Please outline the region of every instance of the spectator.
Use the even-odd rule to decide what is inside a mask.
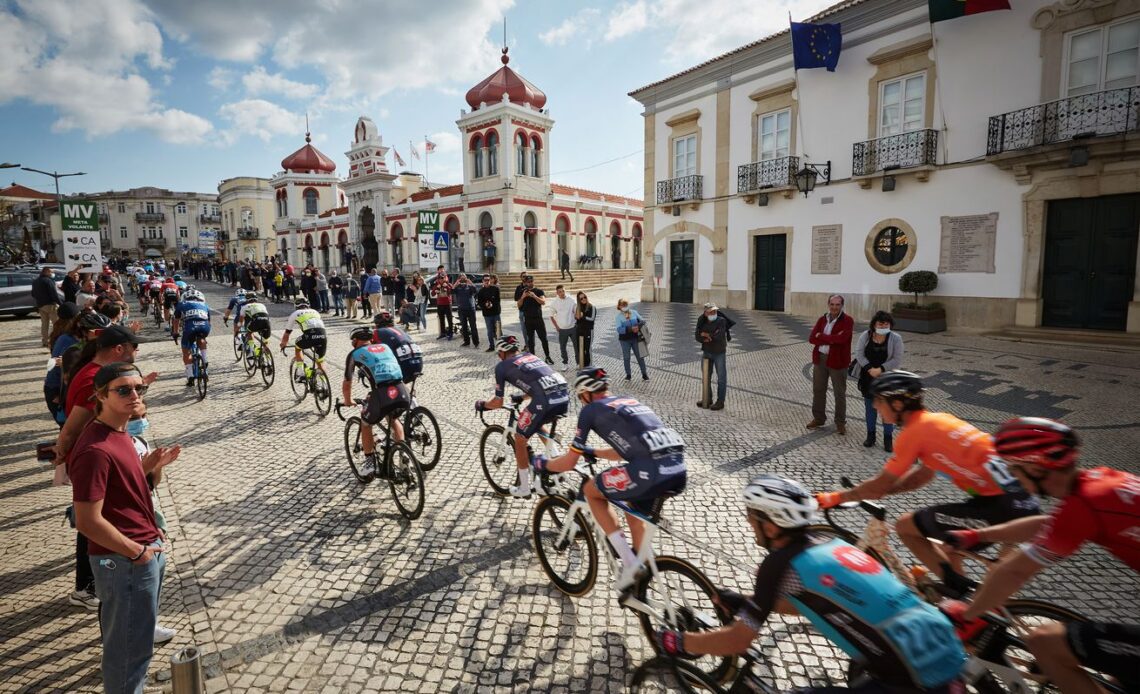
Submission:
[[[483,283],[476,296],[476,301],[484,317],[488,346],[486,352],[493,352],[495,343],[501,332],[500,322],[501,306],[500,290],[498,284],[497,276],[491,273],[484,273],[483,278]]]
[[[596,309],[589,301],[587,293],[579,291],[576,296],[575,318],[576,322],[575,330],[577,338],[578,347],[581,353],[580,362],[583,368],[592,364],[591,348],[592,344],[592,338],[596,317]]]
[[[381,279],[374,267],[368,271],[366,278],[362,280],[362,295],[366,302],[364,309],[364,317],[366,318],[370,316],[380,308],[382,286]]]
[[[309,302],[310,306],[316,309],[319,305],[316,296],[316,281],[313,270],[307,266],[300,281],[300,290],[305,299]]]
[[[346,305],[346,317],[350,319],[355,319],[358,317],[357,308],[357,303],[360,296],[360,285],[356,278],[351,274],[347,274],[345,278],[345,289],[344,289]]]
[[[398,267],[394,267],[389,276],[393,287],[393,305],[398,307],[401,301],[406,295],[407,281]]]
[[[418,324],[421,330],[426,330],[427,326],[427,317],[430,295],[429,289],[420,273],[416,272],[413,276],[412,282],[406,291],[408,298],[416,307]]]
[[[462,346],[472,345],[478,348],[479,340],[475,315],[477,290],[464,273],[460,273],[453,289],[453,299],[459,315],[460,329],[463,339]]]
[[[703,358],[709,361],[715,370],[717,379],[717,400],[710,405],[711,376],[703,398],[698,403],[699,408],[707,406],[712,410],[723,410],[727,390],[726,357],[727,342],[731,340],[731,327],[736,324],[718,309],[715,303],[704,303],[704,312],[697,320],[695,338],[701,345]]]
[[[61,284],[61,288],[64,294],[64,301],[76,303],[76,294],[80,291],[81,285],[78,273],[75,269],[66,273],[65,277]]]
[[[855,348],[854,357],[859,366],[858,387],[865,401],[867,430],[867,436],[863,444],[865,448],[876,444],[876,429],[877,413],[873,405],[874,400],[869,390],[871,382],[885,371],[900,369],[904,352],[904,344],[901,335],[893,331],[894,320],[890,313],[880,310],[873,316],[869,329],[861,333]],[[893,425],[883,421],[884,451],[893,453]]]
[[[514,293],[514,300],[517,304],[520,300],[524,291],[526,290],[526,278],[528,274],[524,269],[519,276],[519,283],[516,287]],[[525,327],[525,316],[520,308],[518,314],[520,328],[520,332],[524,331]]]
[[[626,299],[620,298],[617,305],[617,313],[615,317],[616,329],[622,350],[626,381],[631,379],[631,367],[630,360],[631,350],[636,357],[644,381],[649,379],[645,363],[638,343],[643,322],[638,312],[630,307]]]
[[[494,272],[494,267],[496,250],[495,245],[492,239],[488,238],[485,242],[483,251],[484,261],[484,272]]]
[[[101,367],[92,380],[100,415],[85,430],[77,442],[70,468],[77,529],[89,539],[89,558],[95,577],[95,589],[100,601],[100,624],[103,644],[102,669],[106,692],[142,692],[148,668],[153,653],[159,591],[165,570],[164,550],[145,476],[164,467],[177,457],[177,451],[156,450],[140,465],[132,438],[125,432],[130,416],[140,410],[146,387],[138,369],[131,363],[117,362]]]
[[[76,293],[74,302],[81,309],[92,307],[96,298],[95,285],[94,280],[87,279],[82,282],[80,291]]]
[[[329,313],[329,289],[328,278],[318,269],[314,269],[315,287],[315,295],[317,302],[313,307],[322,313]]]
[[[808,430],[820,427],[826,422],[826,401],[827,383],[831,380],[835,409],[836,432],[841,435],[846,434],[846,386],[847,372],[851,358],[851,348],[854,320],[844,312],[844,298],[840,295],[831,295],[828,300],[828,313],[818,318],[808,342],[814,346],[812,357],[813,393],[812,412],[813,418],[807,425]]]
[[[437,273],[432,283],[431,294],[436,300],[436,307],[440,333],[436,340],[445,338],[452,341],[454,334],[454,330],[451,300],[452,286],[442,264],[437,267]]]
[[[332,297],[333,307],[335,316],[344,316],[344,311],[343,293],[344,287],[344,282],[342,278],[338,276],[338,271],[332,268],[328,281],[328,287]]]
[[[409,332],[411,326],[414,324],[418,325],[418,317],[416,311],[416,304],[410,301],[406,298],[402,298],[398,316],[400,325],[405,332]]]
[[[284,284],[285,279],[284,272],[279,268],[277,268],[273,275],[273,291],[275,303],[279,303],[283,300]]]
[[[560,265],[561,275],[560,279],[565,279],[566,275],[569,274],[571,283],[574,281],[573,275],[570,269],[570,256],[567,250],[563,249],[560,255]]]
[[[546,305],[546,293],[534,286],[534,275],[523,275],[523,291],[519,296],[518,302],[519,311],[523,316],[523,331],[526,337],[526,350],[532,354],[537,354],[534,349],[534,339],[536,334],[542,345],[542,352],[546,359],[546,364],[553,364],[550,355],[550,346],[546,340],[546,323],[542,318],[542,307]]]
[[[59,306],[56,321],[48,341],[51,346],[51,355],[54,360],[54,365],[46,374],[44,384],[45,401],[54,421],[58,424],[62,424],[61,414],[63,409],[62,394],[62,355],[72,346],[78,343],[80,338],[76,333],[76,319],[79,312],[75,303],[65,302]]]
[[[395,294],[394,278],[387,270],[383,270],[380,275],[382,308],[392,313]]]
[[[563,284],[556,285],[556,296],[551,302],[553,313],[550,319],[557,333],[563,369],[569,368],[567,341],[572,343],[575,359],[575,367],[579,368],[581,357],[576,339],[576,300],[567,296]]]
[[[49,267],[45,267],[41,271],[39,276],[32,282],[31,293],[41,320],[41,343],[43,347],[50,348],[49,337],[55,324],[58,306],[62,303],[54,279],[54,271]]]
[[[284,286],[285,294],[289,296],[291,300],[295,300],[297,296],[297,290],[295,276],[295,269],[293,265],[289,263],[286,263],[283,269],[284,275]]]

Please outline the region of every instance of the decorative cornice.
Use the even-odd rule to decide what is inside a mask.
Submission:
[[[784,80],[773,85],[762,87],[748,95],[749,100],[758,101],[793,91],[796,86],[796,82],[794,78]]]
[[[932,35],[927,34],[887,46],[876,51],[867,57],[867,61],[874,65],[880,65],[898,60],[913,54],[926,53],[933,47]]]
[[[697,121],[701,115],[700,109],[691,109],[676,115],[669,119],[665,124],[668,127],[674,127],[683,124]]]
[[[1037,11],[1031,20],[1031,26],[1036,29],[1043,30],[1050,28],[1058,19],[1064,16],[1085,10],[1093,9],[1114,4],[1117,0],[1058,0],[1058,2]]]

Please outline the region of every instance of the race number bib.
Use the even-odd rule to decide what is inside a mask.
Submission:
[[[666,427],[660,429],[644,432],[641,436],[642,441],[651,454],[668,449],[685,447],[683,439],[678,432],[671,428]]]
[[[546,392],[550,392],[562,389],[567,383],[564,377],[558,373],[554,373],[541,377],[538,384],[540,389]]]

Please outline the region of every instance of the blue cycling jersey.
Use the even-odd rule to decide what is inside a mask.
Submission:
[[[591,432],[595,433],[631,463],[647,461],[659,462],[664,459],[679,459],[684,450],[684,441],[676,431],[666,426],[653,410],[632,397],[610,395],[585,405],[580,411],[576,432],[570,449],[580,452],[587,448],[587,440]],[[681,462],[681,468],[671,474],[683,471],[685,465]]]
[[[235,296],[230,299],[226,311],[232,312],[236,309],[240,308],[245,302],[245,298]]]
[[[737,616],[758,632],[779,599],[787,598],[820,632],[852,657],[865,661],[870,676],[885,684],[908,689],[941,687],[958,677],[967,657],[948,618],[920,598],[874,558],[839,538],[829,539],[809,534],[769,554],[757,572],[755,596],[745,603]]]
[[[197,301],[180,301],[174,308],[174,317],[183,321],[188,325],[193,323],[210,322],[209,308],[206,303]]]
[[[531,397],[532,405],[555,405],[569,402],[569,389],[565,378],[544,361],[534,354],[523,352],[499,361],[495,369],[495,397],[503,398],[505,390],[505,383],[509,383]]]
[[[368,344],[351,351],[347,356],[344,377],[346,381],[351,381],[357,368],[367,373],[372,382],[373,387],[377,384],[397,382],[402,381],[403,373],[397,358],[391,348],[383,344]]]
[[[181,290],[185,290],[188,285],[187,284],[187,283],[181,280],[177,280],[179,281],[175,281],[175,285]]]
[[[423,372],[423,353],[421,347],[417,344],[407,335],[401,331],[394,328],[380,328],[374,331],[374,340],[389,347],[394,352],[402,370],[404,383],[409,383]]]

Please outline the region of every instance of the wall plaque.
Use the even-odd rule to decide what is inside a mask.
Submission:
[[[811,274],[841,274],[842,225],[824,225],[812,227],[811,268]]]
[[[998,213],[953,217],[945,216],[941,217],[941,231],[939,273],[995,273],[995,253]]]

